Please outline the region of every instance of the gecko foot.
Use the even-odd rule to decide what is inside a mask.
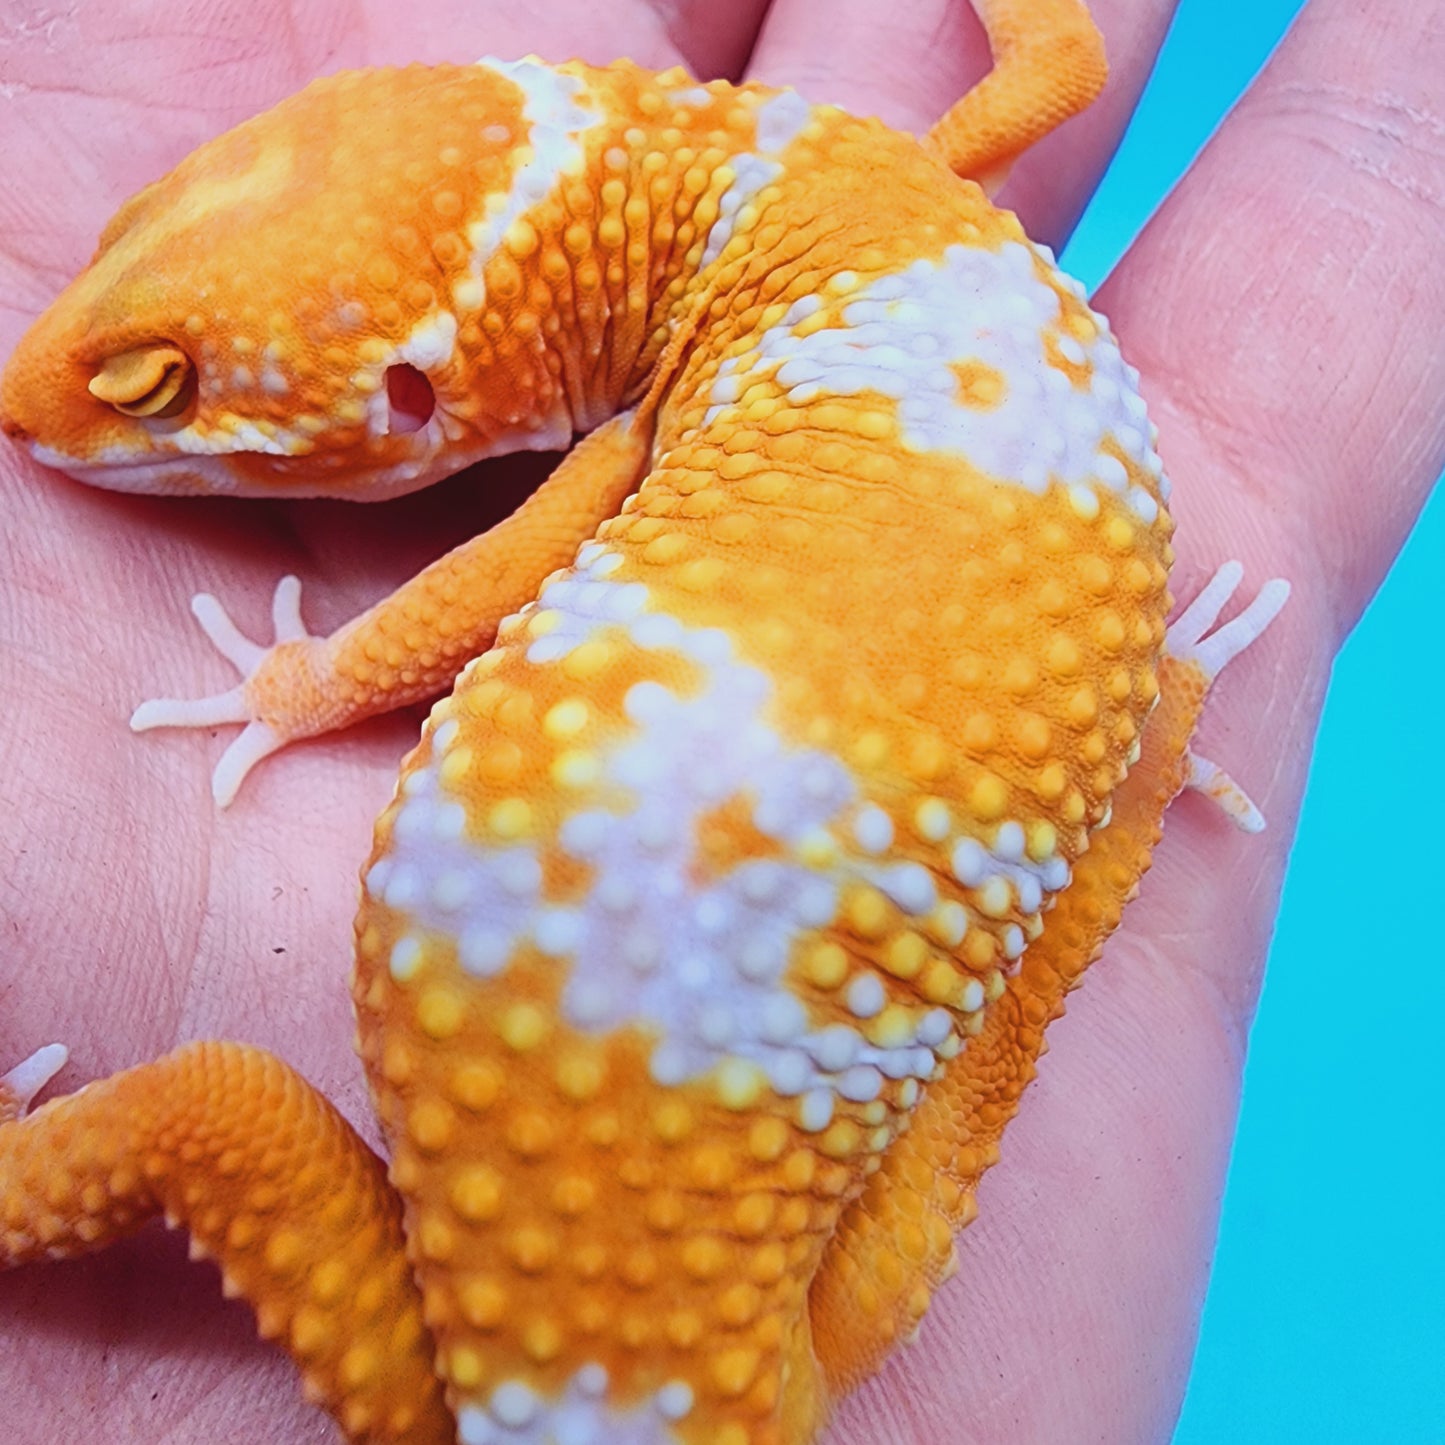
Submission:
[[[1246,607],[1230,621],[1213,631],[1217,618],[1242,581],[1244,567],[1237,561],[1225,562],[1166,632],[1166,647],[1172,658],[1196,665],[1210,684],[1225,666],[1261,636],[1287,601],[1291,587],[1282,578],[1268,581]],[[1213,800],[1229,820],[1245,832],[1256,833],[1265,829],[1265,817],[1244,791],[1218,764],[1190,750],[1185,785]]]
[[[254,683],[261,671],[285,644],[309,644],[320,641],[307,632],[300,613],[300,580],[289,574],[278,581],[272,603],[274,642],[267,648],[242,635],[218,600],[207,592],[194,596],[191,609],[210,641],[240,672],[242,681],[228,691],[199,699],[153,699],[140,704],[129,721],[136,732],[157,728],[205,727],[229,723],[244,723],[245,727],[224,752],[212,775],[212,794],[218,808],[230,805],[247,775],[256,764],[285,745],[296,734],[284,732],[259,716]]]
[[[64,1066],[68,1058],[68,1051],[62,1044],[52,1044],[43,1047],[0,1077],[0,1123],[17,1121],[24,1118],[34,1097]]]
[[[1223,563],[1201,592],[1168,629],[1165,648],[1178,661],[1196,663],[1211,682],[1226,665],[1260,637],[1288,599],[1290,583],[1279,578],[1267,582],[1240,614],[1214,632],[1210,630],[1243,578],[1243,567],[1237,560]]]

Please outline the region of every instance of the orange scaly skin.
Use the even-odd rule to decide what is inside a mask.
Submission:
[[[214,779],[225,803],[257,760],[287,742],[456,686],[432,713],[378,827],[355,933],[358,1043],[393,1153],[388,1173],[326,1103],[277,1061],[235,1044],[199,1044],[23,1116],[64,1054],[45,1050],[0,1081],[0,1263],[85,1252],[158,1211],[188,1227],[353,1440],[500,1445],[806,1445],[838,1399],[917,1326],[1056,1015],[1139,884],[1170,798],[1194,780],[1251,823],[1248,800],[1187,748],[1209,682],[1284,600],[1274,584],[1232,624],[1205,636],[1239,579],[1229,567],[1168,633],[1168,493],[1135,384],[1102,320],[980,186],[1103,84],[1098,37],[1075,0],[985,0],[997,69],[923,143],[785,93],[636,69],[499,63],[340,75],[208,145],[121,210],[93,263],[22,341],[0,389],[5,429],[49,463],[99,485],[148,490],[391,496],[500,451],[584,439],[527,506],[325,640],[305,636],[293,581],[277,589],[275,647],[248,643],[208,597],[196,612],[244,680],[221,698],[146,703],[136,727],[246,723]]]

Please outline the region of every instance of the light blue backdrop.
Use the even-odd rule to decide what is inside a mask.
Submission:
[[[1440,487],[1379,596],[1338,658],[1247,1065],[1243,1112],[1196,1364],[1174,1445],[1445,1445],[1445,1067],[1439,1035],[1445,1022],[1445,944],[1438,901],[1445,893],[1436,863],[1445,690],[1439,643],[1445,566],[1445,487]],[[1119,155],[1064,258],[1091,287],[1099,282],[1301,9],[1300,0],[1183,0],[1169,44]],[[1373,920],[1360,918],[1348,884],[1370,878],[1382,906]],[[1347,952],[1341,940],[1370,937],[1372,921],[1384,943],[1372,957]]]

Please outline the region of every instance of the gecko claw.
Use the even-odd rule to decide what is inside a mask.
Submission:
[[[1166,646],[1170,655],[1181,662],[1194,664],[1203,674],[1208,686],[1224,667],[1258,639],[1281,610],[1290,595],[1289,583],[1279,578],[1266,582],[1246,607],[1226,624],[1215,628],[1219,615],[1238,587],[1245,570],[1237,560],[1223,563],[1210,580],[1166,631]],[[1246,833],[1259,833],[1267,826],[1263,814],[1232,777],[1217,764],[1190,749],[1186,758],[1185,786],[1211,799],[1231,822]]]
[[[280,735],[269,724],[253,719],[227,747],[212,773],[212,796],[217,807],[224,809],[232,803],[246,777],[254,766],[266,757],[284,747],[288,740]]]
[[[17,1121],[24,1118],[34,1097],[64,1066],[68,1059],[68,1050],[59,1043],[44,1046],[0,1077],[0,1123]]]
[[[1188,770],[1184,786],[1212,800],[1229,820],[1244,832],[1254,834],[1265,830],[1266,820],[1258,808],[1232,777],[1217,764],[1191,750],[1187,756]]]

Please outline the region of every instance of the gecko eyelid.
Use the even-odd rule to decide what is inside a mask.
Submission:
[[[398,363],[388,368],[386,374],[386,389],[390,409],[388,430],[393,433],[413,433],[424,427],[431,418],[435,409],[435,393],[431,383],[424,373],[414,366],[406,363]]]
[[[170,343],[155,343],[113,355],[105,360],[87,385],[91,394],[124,415],[141,418],[172,418],[184,411],[195,395],[195,370],[189,356]]]

